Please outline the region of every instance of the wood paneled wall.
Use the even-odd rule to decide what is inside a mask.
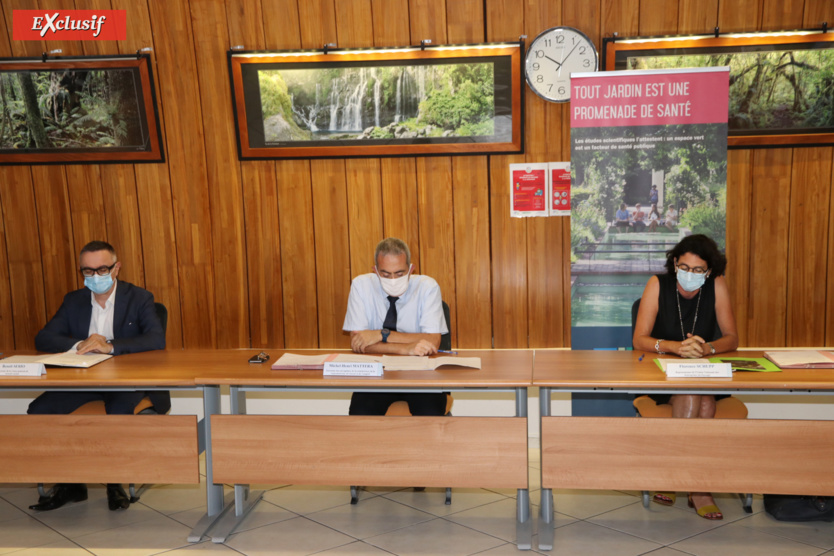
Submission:
[[[34,335],[58,307],[65,292],[82,285],[76,269],[78,249],[90,239],[106,239],[115,245],[123,262],[122,278],[150,289],[169,309],[168,346],[172,348],[237,347],[343,347],[349,344],[341,329],[351,278],[370,269],[374,244],[384,236],[398,236],[410,243],[419,272],[436,277],[452,310],[453,342],[463,348],[561,347],[570,344],[569,218],[510,219],[507,177],[509,163],[570,160],[568,107],[546,103],[530,93],[525,96],[525,155],[257,162],[238,162],[225,52],[235,44],[250,49],[318,48],[327,43],[350,47],[408,45],[429,38],[433,44],[517,40],[558,24],[581,28],[601,47],[601,37],[693,33],[807,28],[834,21],[834,2],[825,0],[217,0],[0,0],[0,56],[33,56],[60,47],[65,55],[128,53],[151,47],[165,146],[166,164],[0,167],[0,348],[32,349]],[[743,346],[834,345],[834,243],[833,148],[815,148],[730,151],[728,181],[728,276]],[[14,9],[126,9],[128,40],[117,42],[14,42],[10,35]]]

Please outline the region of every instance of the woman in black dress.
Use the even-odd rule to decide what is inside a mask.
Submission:
[[[687,236],[667,253],[666,274],[650,277],[642,295],[633,335],[633,345],[635,350],[677,355],[684,358],[710,357],[718,353],[733,351],[738,348],[738,337],[726,281],[723,275],[726,267],[726,258],[720,253],[715,242],[704,234]],[[671,403],[672,416],[678,418],[714,418],[716,397],[712,395],[688,395],[679,394],[668,396],[651,395],[659,403]],[[710,493],[690,493],[689,503],[705,519],[723,519]],[[658,503],[671,506],[675,501],[674,493],[658,492],[652,500]]]

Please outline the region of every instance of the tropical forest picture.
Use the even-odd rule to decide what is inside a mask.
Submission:
[[[627,69],[631,70],[723,66],[730,66],[730,107],[729,130],[739,133],[748,131],[821,130],[834,131],[834,48],[757,52],[736,52],[667,56],[628,56]]]
[[[130,153],[150,151],[156,137],[151,132],[156,126],[150,126],[147,121],[142,76],[134,56],[129,67],[67,67],[42,69],[22,68],[20,63],[0,64],[0,162],[6,154],[12,162],[17,161],[16,155],[47,156],[58,155],[63,163],[71,161],[70,154],[92,154],[93,159],[107,161],[107,153]],[[28,163],[41,161],[37,159],[26,159]],[[78,161],[93,161],[81,156]]]

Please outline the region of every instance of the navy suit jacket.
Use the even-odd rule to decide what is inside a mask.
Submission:
[[[165,349],[165,332],[155,310],[153,294],[144,289],[124,281],[117,281],[113,326],[113,354],[117,355],[162,349]],[[92,315],[91,292],[87,287],[66,294],[62,304],[54,316],[36,336],[35,345],[37,350],[45,352],[63,352],[71,349],[73,345],[89,337],[89,328]],[[170,398],[167,392],[149,392],[150,396],[156,410],[161,413],[167,412],[170,407]]]

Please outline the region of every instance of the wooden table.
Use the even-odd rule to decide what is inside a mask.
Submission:
[[[785,370],[777,373],[736,372],[732,379],[667,379],[654,362],[657,355],[635,351],[582,351],[536,350],[532,385],[540,387],[542,492],[538,548],[548,550],[554,545],[552,488],[733,492],[834,495],[834,476],[831,472],[831,463],[834,459],[834,422],[742,419],[640,419],[597,417],[550,417],[551,391],[609,393],[701,393],[834,394],[834,370]],[[744,351],[720,355],[728,357],[762,357],[762,352]]]
[[[520,548],[530,549],[532,536],[528,484],[527,388],[532,378],[533,351],[521,350],[460,351],[461,356],[481,357],[482,369],[446,367],[436,371],[388,372],[381,378],[324,377],[322,371],[271,371],[268,365],[247,364],[245,356],[226,366],[216,359],[195,381],[209,388],[227,384],[231,390],[231,414],[211,416],[211,457],[215,482],[235,484],[235,512],[230,511],[212,531],[212,541],[221,542],[237,527],[261,496],[248,493],[248,483],[335,484],[372,486],[415,485],[432,487],[517,488],[517,541]],[[363,416],[245,415],[245,392],[266,390],[297,391],[436,391],[506,390],[516,393],[516,417],[401,417]],[[275,362],[283,351],[267,350]]]
[[[196,484],[200,482],[198,429],[197,416],[142,415],[138,416],[106,415],[0,415],[0,482],[23,483],[33,482],[162,483]],[[177,368],[159,367],[157,363],[164,351],[115,357],[88,369],[49,367],[46,374],[39,377],[0,377],[0,391],[197,389],[193,373]]]

